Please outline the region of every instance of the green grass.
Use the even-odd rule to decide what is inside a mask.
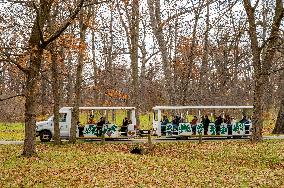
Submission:
[[[20,157],[22,146],[16,145],[0,145],[0,187],[110,187],[280,187],[284,185],[284,140],[275,140],[271,141],[265,141],[257,144],[253,144],[247,141],[225,141],[205,142],[200,145],[196,143],[189,142],[167,143],[159,143],[155,145],[154,149],[151,153],[144,155],[133,155],[129,153],[130,147],[134,147],[130,144],[108,144],[102,145],[94,143],[79,143],[72,145],[53,146],[52,144],[41,144],[37,145],[38,157],[28,158]]]
[[[272,132],[274,128],[276,121],[276,120],[271,119],[269,120],[265,120],[263,124],[263,134],[266,135],[271,135]]]
[[[4,124],[6,123],[0,123],[0,140],[24,140],[24,124],[22,123],[10,123]]]

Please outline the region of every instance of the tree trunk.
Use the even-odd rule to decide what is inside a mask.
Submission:
[[[281,101],[280,108],[278,114],[276,123],[272,133],[275,134],[284,134],[284,96],[283,96]]]
[[[275,50],[265,51],[263,61],[261,61],[261,52],[262,48],[259,45],[257,35],[255,15],[255,8],[257,5],[252,6],[250,0],[243,0],[245,10],[247,14],[249,25],[249,33],[251,42],[251,46],[253,58],[254,76],[255,87],[254,92],[254,100],[253,125],[253,131],[252,140],[257,141],[262,140],[263,116],[263,103],[265,87],[267,84],[271,67],[270,61],[273,60],[275,54]],[[282,0],[276,0],[275,13],[273,20],[271,32],[268,42],[267,47],[268,49],[272,49],[275,45],[275,41],[276,42],[281,21],[284,15],[283,4]]]
[[[59,75],[58,70],[59,68],[58,63],[60,62],[60,58],[58,52],[55,51],[56,47],[57,46],[53,45],[51,47],[51,51],[52,71],[52,86],[54,105],[53,104],[54,123],[54,143],[55,145],[59,145],[61,143],[60,136],[59,117],[60,116],[59,111],[60,101],[59,82]]]
[[[260,71],[255,71],[255,78],[254,101],[253,105],[254,107],[252,123],[253,125],[252,137],[252,141],[258,141],[262,140],[263,119],[263,95],[264,91],[262,77],[259,72]]]
[[[284,88],[284,71],[282,71],[281,76],[281,81],[280,90],[281,94],[280,95],[282,99],[281,100],[280,107],[277,118],[275,126],[272,132],[274,134],[284,134],[284,90],[283,92]]]
[[[77,122],[79,122],[79,110],[81,94],[82,75],[83,66],[84,56],[84,50],[81,48],[83,48],[81,45],[79,52],[78,62],[76,74],[75,92],[74,104],[73,105],[72,116],[70,134],[70,143],[74,143],[76,142],[76,138]],[[81,44],[83,44],[85,40],[85,33],[81,28],[80,34]]]
[[[93,80],[94,84],[92,92],[93,94],[94,101],[93,105],[98,105],[99,96],[97,90],[98,92],[97,88],[98,84],[97,85],[98,81],[98,77],[97,73],[98,69],[96,60],[96,56],[95,39],[95,33],[96,32],[92,31],[92,57],[93,73]]]
[[[35,142],[36,138],[36,112],[38,109],[37,100],[39,93],[39,83],[40,75],[41,63],[43,52],[43,48],[40,46],[41,42],[41,32],[48,17],[50,12],[52,2],[43,0],[40,3],[40,8],[39,13],[36,17],[31,33],[30,40],[29,39],[30,54],[29,52],[30,57],[28,69],[26,73],[26,91],[25,95],[26,99],[25,108],[25,136],[23,152],[23,156],[32,156],[36,154]]]
[[[267,44],[265,49],[264,50],[265,55],[263,61],[262,66],[263,64],[263,74],[264,78],[263,79],[265,83],[264,84],[264,93],[265,91],[264,98],[264,103],[265,111],[269,112],[272,108],[273,103],[273,99],[272,95],[273,91],[273,86],[270,84],[266,84],[270,82],[271,78],[269,73],[271,69],[276,50],[274,48],[277,42],[279,35],[279,30],[283,17],[284,17],[283,0],[276,0],[275,7],[275,15],[274,15],[270,33],[269,39],[267,39]],[[265,20],[263,20],[264,26],[263,25],[265,34],[266,32],[266,24]]]
[[[47,84],[48,86],[46,79],[46,75],[43,71],[41,74],[42,74],[41,77],[41,115],[44,117],[47,113],[48,99],[49,101],[47,93],[48,91]]]
[[[153,32],[158,44],[160,52],[161,52],[161,56],[163,64],[162,63],[163,73],[164,71],[165,82],[164,86],[166,91],[167,91],[167,95],[169,102],[169,104],[173,104],[173,81],[171,73],[172,73],[170,66],[169,55],[167,49],[167,43],[165,39],[162,26],[163,24],[161,20],[160,0],[147,0],[147,2],[149,10],[150,22]]]
[[[26,95],[25,112],[25,135],[24,146],[23,155],[26,156],[32,156],[36,154],[36,150],[35,145],[36,135],[35,131],[36,119],[37,103],[36,99],[38,98],[39,92],[39,85],[38,81],[40,77],[39,75],[41,64],[41,58],[43,53],[43,49],[34,47],[34,50],[31,51],[30,56],[31,57],[30,62],[30,67],[31,67],[27,73],[26,80],[26,92],[25,97]]]
[[[193,30],[192,35],[192,39],[189,50],[185,55],[185,65],[186,65],[182,73],[183,74],[182,77],[181,84],[180,88],[183,88],[179,91],[181,94],[181,104],[183,105],[187,105],[189,97],[188,94],[192,86],[190,86],[190,79],[192,76],[192,69],[194,65],[194,60],[196,56],[195,53],[197,42],[197,31],[198,23],[202,9],[203,2],[199,4],[198,10],[195,11],[195,16]]]
[[[208,1],[210,0],[207,0],[206,2],[207,4],[206,24],[204,36],[203,49],[202,61],[200,75],[200,80],[199,84],[200,88],[199,88],[201,95],[200,104],[205,104],[206,98],[209,96],[205,94],[208,93],[208,86],[207,82],[208,76],[207,78],[208,66],[208,61],[209,43],[209,34],[210,20],[209,7],[210,5]]]
[[[130,48],[131,68],[132,86],[132,90],[131,94],[132,104],[138,107],[138,94],[139,90],[138,75],[138,51],[139,31],[139,1],[137,0],[133,0],[132,3],[132,10],[130,28],[130,37],[131,41]]]
[[[82,74],[84,62],[84,55],[86,47],[85,41],[86,35],[87,25],[84,23],[82,10],[80,17],[80,23],[79,21],[80,29],[80,47],[78,57],[78,61],[76,75],[75,93],[75,97],[73,106],[71,123],[70,136],[69,142],[71,143],[75,143],[76,142],[76,138],[77,122],[79,122],[79,110],[81,95],[81,88],[83,77],[82,79]],[[90,18],[90,10],[89,8],[88,19]]]
[[[73,91],[74,80],[73,75],[74,75],[72,69],[73,64],[72,61],[72,56],[71,52],[69,52],[67,58],[68,58],[67,65],[67,83],[66,90],[67,94],[66,99],[66,105],[68,106],[72,106],[72,101],[74,96]]]

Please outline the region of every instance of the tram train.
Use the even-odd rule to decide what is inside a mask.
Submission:
[[[151,130],[141,130],[136,125],[135,107],[80,107],[79,109],[90,114],[87,118],[87,123],[77,122],[77,130],[76,137],[81,139],[110,138],[110,139],[133,138],[141,137],[150,133],[154,136],[165,138],[184,138],[197,136],[212,137],[247,137],[251,135],[252,124],[250,120],[245,118],[239,121],[237,121],[230,117],[230,121],[223,121],[224,119],[225,113],[223,112],[221,117],[222,121],[215,121],[215,119],[210,120],[206,116],[207,122],[204,115],[203,117],[201,111],[216,110],[241,109],[250,109],[254,107],[250,106],[155,106],[153,109],[153,121]],[[52,116],[46,121],[41,121],[36,123],[36,132],[42,142],[46,142],[52,139],[54,132],[54,125],[53,120],[54,116]],[[60,128],[60,134],[61,138],[69,138],[71,125],[72,107],[64,107],[59,110],[60,116],[59,124]],[[127,118],[123,120],[123,126],[117,124],[115,118],[115,113],[118,111],[124,111]],[[198,110],[198,115],[193,118],[193,120],[189,121],[190,118],[188,112],[190,110]],[[99,111],[102,115],[99,121],[95,122],[94,119],[94,114]],[[175,117],[171,120],[164,114],[171,114]],[[112,115],[109,121],[109,112],[111,112]]]

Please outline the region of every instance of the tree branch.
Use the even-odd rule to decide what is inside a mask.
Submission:
[[[56,31],[45,41],[44,42],[41,46],[44,48],[45,47],[50,43],[59,37],[72,22],[75,18],[81,9],[85,1],[86,0],[80,0],[80,1],[76,7],[74,11],[65,22],[66,23],[62,24],[60,28]]]
[[[85,7],[93,5],[97,5],[110,2],[112,0],[107,0],[98,2],[96,1],[85,5],[82,7]]]
[[[39,11],[37,7],[36,6],[35,2],[33,0],[32,4],[34,9],[35,9],[36,13],[36,20],[39,33],[40,37],[40,40],[43,45],[45,43],[42,30],[40,29],[39,16]]]
[[[0,98],[0,101],[8,100],[16,97],[25,96],[24,94],[15,94],[17,95],[13,95],[5,98]]]
[[[6,59],[2,59],[2,61],[10,62],[15,65],[16,65],[18,69],[19,69],[26,74],[28,71],[28,69],[24,67],[10,57],[10,54],[6,52],[1,52],[8,58]]]
[[[259,3],[259,0],[257,0],[253,8],[255,10],[257,7]]]
[[[269,71],[269,72],[265,74],[265,73],[260,74],[262,75],[266,75],[270,76],[270,75],[278,72],[284,70],[284,67],[281,67],[281,68]]]

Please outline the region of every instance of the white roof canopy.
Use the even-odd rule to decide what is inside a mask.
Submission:
[[[254,107],[252,106],[157,106],[153,107],[153,110],[173,110],[190,109],[251,109]]]
[[[79,107],[80,110],[133,110],[136,108],[134,107]]]
[[[135,107],[79,107],[79,110],[135,110]],[[59,110],[63,111],[66,110],[70,110],[74,108],[72,107],[64,107]]]

